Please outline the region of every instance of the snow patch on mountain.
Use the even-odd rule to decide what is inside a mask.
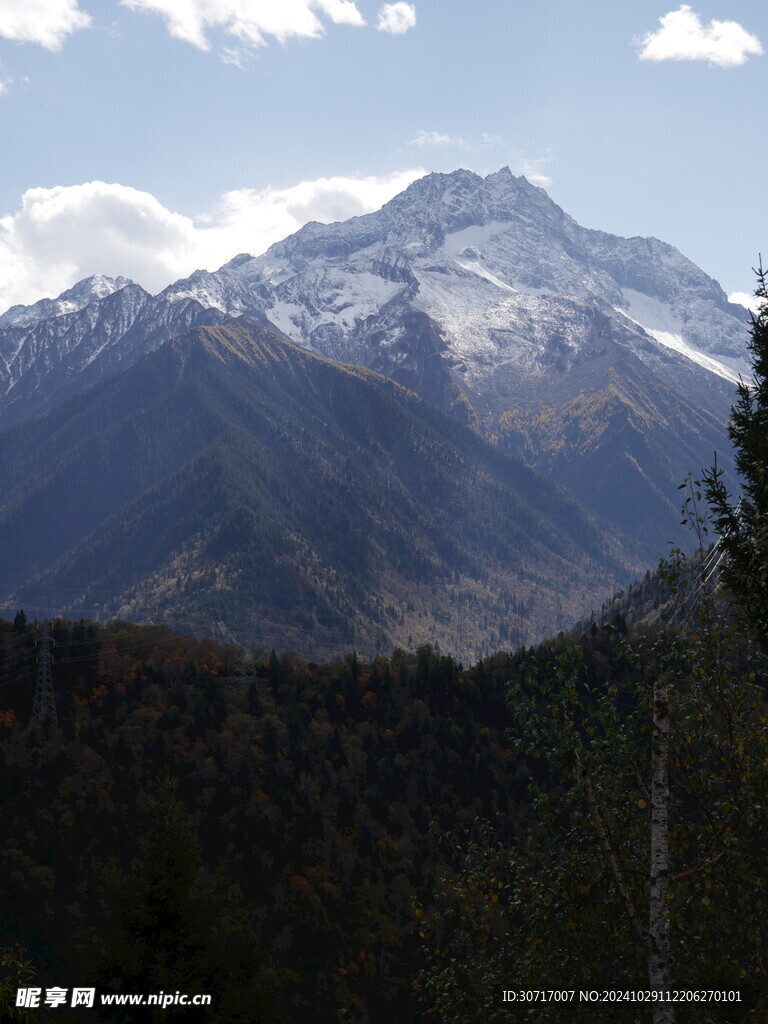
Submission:
[[[306,314],[304,307],[296,303],[290,303],[282,301],[277,301],[268,307],[269,320],[293,341],[299,344],[304,344],[303,328],[305,324]]]
[[[522,289],[517,289],[506,283],[493,274],[479,261],[462,260],[456,259],[456,264],[464,270],[468,272],[484,279],[500,289],[511,292],[515,292]]]
[[[285,278],[274,290],[274,298],[265,303],[264,312],[268,319],[293,340],[323,354],[339,358],[343,357],[343,346],[330,352],[323,350],[322,337],[338,340],[352,332],[361,322],[378,313],[386,304],[403,291],[403,283],[386,279],[368,270],[346,273],[337,268],[328,268]]]
[[[487,245],[497,236],[511,227],[511,222],[507,221],[501,222],[491,221],[486,224],[472,225],[466,228],[446,234],[445,239],[441,247],[443,252],[446,256],[456,256],[468,247],[474,247]]]
[[[742,375],[719,361],[702,353],[685,343],[681,335],[657,330],[648,330],[652,337],[661,344],[668,348],[678,352],[695,363],[733,383],[737,384],[743,379]]]
[[[699,350],[685,341],[682,333],[684,321],[668,304],[659,299],[625,287],[623,294],[627,301],[628,311],[615,307],[616,311],[640,326],[660,344],[679,353],[703,368],[733,383],[738,383],[747,371],[746,359],[743,366],[733,367],[718,359]]]
[[[682,324],[681,319],[668,304],[657,298],[652,297],[630,288],[625,287],[622,292],[626,300],[629,317],[649,331],[653,330],[673,334],[681,332]]]

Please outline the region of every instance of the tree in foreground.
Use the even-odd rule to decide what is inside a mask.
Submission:
[[[768,786],[766,747],[768,704],[747,658],[743,637],[730,623],[701,619],[686,632],[654,631],[619,636],[607,629],[579,639],[561,638],[515,656],[510,685],[511,742],[523,759],[519,770],[527,773],[527,827],[517,843],[504,843],[491,827],[481,843],[465,844],[453,874],[440,880],[430,905],[416,908],[426,964],[419,977],[427,1019],[464,1022],[470,1004],[482,1006],[484,1020],[518,1019],[545,1024],[566,1024],[580,1012],[561,997],[573,990],[687,990],[699,994],[680,1004],[659,1000],[640,1005],[631,1001],[589,1006],[590,1020],[607,1024],[734,1024],[765,1019],[768,972],[765,937],[768,903],[764,853],[768,827],[763,805]],[[520,992],[556,990],[559,997],[510,1007],[501,1000],[502,989]],[[739,998],[700,1002],[702,991],[739,992]]]
[[[714,527],[720,538],[719,544],[726,556],[720,568],[721,584],[732,600],[737,613],[764,653],[768,652],[768,282],[761,261],[756,271],[758,308],[751,316],[749,348],[752,356],[752,377],[739,383],[737,400],[732,409],[729,433],[735,452],[735,463],[742,482],[741,499],[735,504],[723,480],[723,471],[717,464],[703,475],[705,494],[711,509]]]

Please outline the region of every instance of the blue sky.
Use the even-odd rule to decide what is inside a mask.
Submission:
[[[4,143],[0,191],[0,307],[55,294],[89,273],[125,274],[154,291],[200,265],[213,269],[238,251],[258,252],[308,219],[335,220],[375,208],[421,173],[463,166],[487,174],[505,164],[541,186],[583,225],[627,235],[653,235],[674,244],[731,292],[750,291],[758,252],[768,248],[768,229],[760,189],[767,158],[761,99],[767,80],[768,6],[755,0],[703,0],[686,5],[654,0],[531,3],[527,0],[414,0],[410,3],[367,0],[27,0],[0,0],[0,115]]]

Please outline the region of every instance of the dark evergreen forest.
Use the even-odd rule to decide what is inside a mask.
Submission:
[[[501,1002],[503,989],[648,988],[643,954],[595,829],[596,806],[633,899],[647,917],[649,802],[645,779],[651,756],[650,678],[660,670],[673,677],[679,697],[670,783],[672,967],[676,987],[740,989],[739,1004],[679,1005],[677,1021],[758,1021],[768,960],[765,949],[764,795],[768,774],[765,690],[734,627],[673,634],[658,626],[639,635],[618,618],[513,654],[500,653],[467,668],[425,646],[362,664],[355,655],[321,665],[290,654],[262,656],[172,633],[164,627],[60,621],[52,623],[57,724],[31,716],[41,627],[21,614],[0,626],[0,797],[4,827],[0,841],[2,986],[5,1020],[356,1022],[650,1020],[650,1010],[636,1006],[510,1008]],[[208,1009],[16,1010],[15,990],[23,984],[85,986],[116,993],[212,993]],[[592,802],[570,756],[575,750],[589,774]]]

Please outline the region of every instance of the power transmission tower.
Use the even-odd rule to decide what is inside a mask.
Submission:
[[[230,679],[236,684],[244,688],[251,683],[255,676],[255,667],[252,659],[248,663],[246,647],[243,643],[237,643],[237,651],[233,659]],[[242,590],[235,590],[235,597],[234,626],[241,635],[246,632],[250,624],[250,617],[247,613],[246,606],[247,596]],[[242,580],[248,587],[251,581]],[[253,600],[251,596],[251,609],[253,606]],[[224,611],[221,618],[226,618]]]
[[[230,679],[237,685],[244,687],[254,679],[255,675],[254,665],[246,661],[245,651],[241,648],[233,659]]]
[[[141,609],[142,625],[154,625],[155,622],[150,611],[149,604],[148,591],[146,586],[142,587]]]
[[[52,648],[56,642],[50,637],[50,622],[46,619],[40,625],[40,636],[35,643],[39,646],[37,684],[33,704],[33,715],[42,721],[50,720],[57,723],[57,714],[51,667],[53,659]]]
[[[465,653],[464,648],[466,640],[465,629],[465,620],[466,610],[464,606],[463,593],[459,590],[458,597],[458,625],[457,648],[457,660],[461,662],[465,661]]]

